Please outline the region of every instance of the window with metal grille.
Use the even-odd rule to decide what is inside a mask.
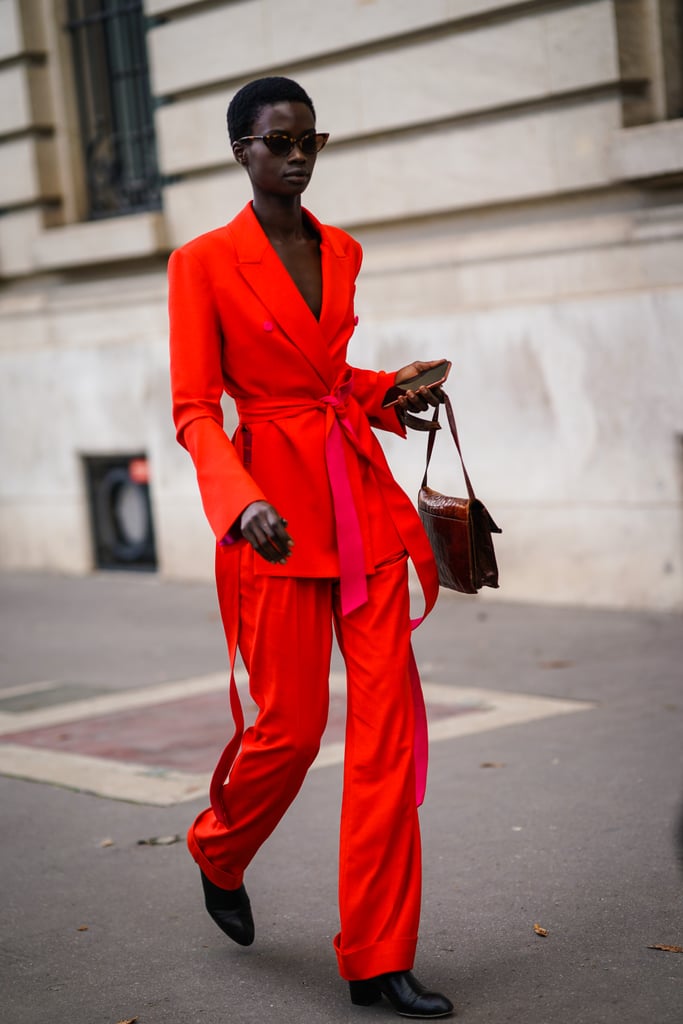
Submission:
[[[660,27],[664,76],[664,86],[667,117],[672,118],[683,117],[683,0],[660,0]]]
[[[71,38],[89,201],[89,214],[92,219],[159,208],[161,194],[155,147],[153,105],[149,82],[145,37],[145,20],[142,0],[68,0],[68,20],[66,26]]]

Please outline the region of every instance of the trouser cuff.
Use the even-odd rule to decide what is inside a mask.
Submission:
[[[187,843],[190,853],[195,861],[210,881],[220,888],[233,890],[239,888],[243,882],[243,872],[235,873],[217,868],[208,859],[202,850],[195,836],[195,827],[206,814],[212,814],[212,810],[208,809],[199,815],[188,831],[187,838]]]
[[[347,981],[363,980],[390,972],[412,970],[417,943],[417,936],[409,939],[399,939],[381,942],[351,950],[342,950],[341,945],[341,936],[339,933],[334,940],[340,975]]]

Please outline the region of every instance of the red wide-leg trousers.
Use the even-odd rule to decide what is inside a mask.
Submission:
[[[250,691],[259,711],[254,725],[247,730],[223,793],[229,827],[219,822],[210,807],[199,815],[187,835],[190,852],[206,875],[220,888],[239,888],[245,869],[293,801],[317,752],[327,719],[330,662],[333,624],[347,669],[347,713],[339,868],[339,904],[341,929],[334,941],[341,977],[357,980],[412,967],[416,947],[421,895],[421,851],[415,789],[413,708],[409,674],[410,634],[407,562],[405,555],[381,566],[368,580],[368,603],[346,616],[341,615],[338,583],[333,580],[254,576],[246,571],[247,559],[242,559],[239,647],[249,675]]]

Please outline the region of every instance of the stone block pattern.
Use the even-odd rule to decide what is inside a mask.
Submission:
[[[0,206],[0,382],[0,428],[5,471],[0,482],[0,565],[84,573],[92,565],[81,455],[146,450],[152,471],[152,501],[160,569],[167,576],[202,578],[212,572],[212,540],[202,514],[191,464],[175,442],[169,409],[164,264],[168,250],[230,219],[250,197],[249,181],[232,159],[225,130],[226,103],[244,81],[266,73],[291,74],[313,95],[320,127],[332,133],[304,202],[322,219],[347,228],[362,241],[365,255],[355,303],[360,322],[349,357],[360,364],[390,369],[415,359],[448,356],[454,365],[450,386],[473,480],[505,531],[499,541],[502,589],[483,597],[677,609],[683,607],[682,385],[683,157],[680,119],[632,126],[634,117],[650,122],[659,71],[651,49],[657,25],[641,21],[659,6],[596,0],[556,3],[497,0],[288,0],[284,17],[282,0],[145,0],[159,155],[165,182],[162,212],[79,224],[79,182],[67,171],[78,148],[77,126],[65,97],[67,52],[55,5],[38,0],[0,0]],[[421,478],[423,442],[384,440],[391,465],[410,494]],[[451,452],[438,444],[433,484],[445,490],[461,487]],[[226,430],[234,428],[234,410],[226,403]]]

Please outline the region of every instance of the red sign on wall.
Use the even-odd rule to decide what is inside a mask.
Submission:
[[[150,479],[149,464],[147,458],[137,458],[130,461],[128,468],[129,475],[132,482],[141,485],[148,484]]]

